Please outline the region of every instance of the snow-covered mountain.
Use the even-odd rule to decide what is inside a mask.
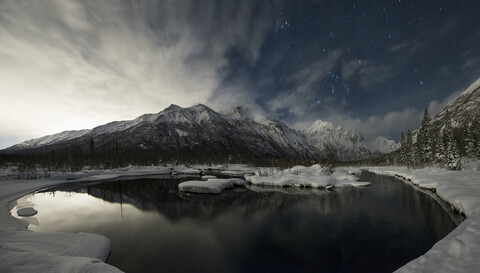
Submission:
[[[480,79],[472,84],[462,93],[457,97],[449,102],[439,113],[432,118],[431,123],[432,127],[434,131],[439,132],[443,128],[445,124],[447,113],[452,120],[452,124],[454,127],[458,127],[466,125],[472,121],[476,117],[480,115]]]
[[[76,149],[88,151],[92,141],[97,150],[118,149],[119,145],[123,150],[138,150],[151,151],[169,155],[176,153],[207,157],[219,154],[227,155],[245,160],[250,155],[258,157],[303,158],[324,158],[332,155],[338,160],[348,161],[368,158],[373,156],[362,136],[355,132],[347,130],[328,122],[318,121],[314,122],[310,128],[302,132],[291,128],[281,121],[263,117],[251,118],[243,107],[234,107],[230,113],[220,114],[201,103],[185,109],[176,105],[171,105],[159,113],[143,115],[133,120],[112,122],[89,130],[68,131],[23,142],[1,151],[5,153],[27,153],[31,152],[70,151]],[[384,151],[378,149],[374,152]]]
[[[88,149],[91,138],[98,148],[112,147],[118,143],[125,149],[135,149],[184,152],[213,154],[217,153],[230,154],[234,156],[248,153],[257,156],[290,157],[315,157],[314,148],[307,143],[303,134],[290,128],[281,121],[262,118],[255,120],[248,117],[242,108],[235,108],[231,113],[225,114],[218,113],[204,105],[199,104],[188,108],[183,108],[173,104],[157,114],[146,114],[129,121],[115,121],[89,130],[69,131],[23,142],[3,150],[8,153],[19,152],[23,153],[35,150],[41,152],[46,152],[52,149],[58,150],[75,148]]]
[[[346,130],[341,126],[328,122],[317,120],[308,128],[304,132],[307,137],[308,141],[320,151],[325,154],[332,154],[337,159],[343,161],[365,159],[371,157],[372,155],[362,136],[358,133],[352,130]]]

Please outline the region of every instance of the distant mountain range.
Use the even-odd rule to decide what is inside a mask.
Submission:
[[[60,152],[79,150],[87,151],[93,147],[97,150],[106,150],[120,147],[124,150],[152,151],[169,155],[178,154],[189,154],[196,157],[222,154],[241,158],[247,155],[258,157],[291,158],[310,158],[314,159],[332,157],[341,161],[351,161],[369,158],[380,153],[386,153],[392,150],[392,141],[384,140],[371,144],[367,144],[361,135],[328,122],[317,120],[310,127],[303,131],[296,130],[289,127],[281,121],[264,117],[251,118],[243,107],[234,107],[230,113],[222,114],[216,112],[205,105],[199,104],[188,108],[183,108],[176,105],[171,105],[157,114],[145,114],[133,120],[125,121],[115,121],[89,130],[67,131],[23,142],[1,151],[5,154],[18,154]]]

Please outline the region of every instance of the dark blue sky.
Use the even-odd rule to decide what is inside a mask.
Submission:
[[[331,119],[339,122],[343,119],[367,119],[373,116],[381,116],[391,112],[401,112],[410,106],[420,112],[434,101],[442,101],[456,91],[463,89],[480,76],[480,2],[476,1],[268,1],[257,4],[255,10],[268,10],[273,13],[273,24],[267,34],[257,61],[253,64],[233,45],[228,55],[232,67],[223,83],[225,87],[241,78],[246,78],[250,88],[256,92],[256,101],[265,111],[275,113],[282,119],[293,122],[316,119]],[[409,128],[399,128],[399,132],[391,132],[391,136]],[[409,123],[412,130],[415,123]],[[404,118],[413,118],[408,115]]]
[[[0,148],[28,139],[67,130],[89,128],[114,120],[132,119],[144,113],[159,112],[172,103],[185,107],[201,102],[221,112],[235,105],[246,105],[252,112],[280,119],[297,128],[303,128],[316,119],[327,120],[358,131],[368,139],[379,136],[398,139],[400,132],[417,128],[426,106],[433,114],[480,76],[480,1],[228,1],[148,1],[56,1],[52,0],[23,2],[6,0],[0,3]]]

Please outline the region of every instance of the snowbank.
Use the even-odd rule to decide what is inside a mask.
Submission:
[[[357,182],[358,178],[343,169],[337,169],[330,175],[325,168],[317,164],[310,167],[300,166],[296,166],[292,168],[281,171],[273,171],[269,173],[262,173],[264,174],[257,173],[251,176],[245,176],[246,180],[254,185],[272,186],[281,187],[302,187],[321,188],[319,187],[327,188],[334,187],[357,186],[366,186],[370,185],[370,182]]]
[[[216,176],[212,175],[203,175],[202,178],[202,180],[206,180],[218,178]]]
[[[435,244],[428,252],[398,269],[397,272],[478,272],[480,264],[480,172],[474,169],[458,171],[452,171],[436,168],[428,168],[412,170],[399,167],[364,167],[369,171],[383,175],[398,176],[410,181],[414,184],[420,187],[435,190],[437,195],[448,203],[453,207],[467,216],[467,219],[463,222],[454,230],[444,238]],[[352,168],[349,171],[359,171]]]
[[[152,176],[170,174],[173,170],[178,173],[199,174],[201,170],[179,166],[177,167],[131,167],[109,170],[92,170],[73,173],[49,173],[42,178],[33,180],[17,179],[20,175],[13,173],[3,173],[0,179],[0,272],[122,272],[118,269],[103,262],[108,258],[111,249],[110,240],[100,235],[84,233],[73,234],[69,233],[37,233],[26,229],[23,220],[14,219],[9,212],[15,205],[17,199],[36,190],[60,184],[75,182],[103,181],[115,179],[143,176]]]
[[[229,188],[233,188],[233,186],[244,186],[247,182],[243,180],[238,178],[224,179],[212,178],[205,181],[189,181],[183,182],[178,185],[179,190],[185,192],[202,193],[219,194],[225,189]]]

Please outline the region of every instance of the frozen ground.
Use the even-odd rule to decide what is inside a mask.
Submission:
[[[110,240],[100,235],[84,233],[73,234],[69,233],[38,233],[27,230],[22,222],[10,216],[10,211],[16,204],[15,200],[33,191],[59,184],[74,182],[101,181],[123,178],[164,174],[169,174],[173,171],[178,173],[199,174],[200,170],[183,167],[170,168],[166,167],[130,167],[120,169],[101,171],[85,171],[74,173],[49,173],[48,177],[32,180],[17,179],[19,174],[4,171],[0,175],[0,272],[122,272],[116,268],[104,263],[110,252]]]
[[[452,171],[436,168],[428,168],[412,170],[400,167],[379,167],[349,168],[349,171],[354,172],[364,169],[379,174],[397,176],[410,181],[414,184],[420,187],[435,190],[437,195],[448,203],[453,207],[467,216],[467,219],[463,222],[454,230],[444,238],[435,244],[428,252],[398,269],[397,272],[479,272],[480,267],[480,172],[478,169],[478,163],[471,163],[465,170],[459,171]]]

